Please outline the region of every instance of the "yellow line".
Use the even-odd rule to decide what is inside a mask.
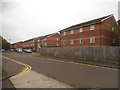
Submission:
[[[24,70],[18,74],[10,78],[16,78],[24,75],[31,70],[32,67],[29,65],[23,63],[10,58],[4,56],[0,56],[8,60],[10,60],[16,63],[26,67],[25,70]]]
[[[74,62],[67,61],[59,60],[48,58],[50,60],[61,62],[63,62],[75,64],[87,66],[92,67],[94,67],[106,69],[117,71],[119,71],[119,69],[117,69],[106,67],[99,66],[87,64],[78,63]]]

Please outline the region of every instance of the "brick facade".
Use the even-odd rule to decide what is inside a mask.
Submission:
[[[15,49],[18,48],[23,48],[23,42],[21,42],[23,41],[11,44],[11,48]]]
[[[119,47],[120,45],[120,20],[118,20],[118,33],[119,37],[118,35],[119,43]]]
[[[41,49],[39,48],[48,47],[68,47],[91,46],[116,46],[120,45],[120,20],[118,21],[118,25],[113,15],[109,15],[109,16],[102,17],[97,19],[86,22],[69,27],[60,31],[59,30],[60,34],[59,33],[55,33],[47,35],[34,38],[27,40],[23,42],[20,42],[12,44],[12,48],[16,48],[31,49],[34,51],[38,51]]]
[[[117,24],[113,16],[111,15],[97,19],[93,20],[87,22],[72,26],[63,30],[59,31],[60,32],[61,40],[61,46],[64,47],[79,46],[117,46],[118,44],[118,35]],[[112,31],[112,28],[114,28],[114,31]],[[113,42],[112,44],[113,38],[115,42]]]
[[[38,52],[40,48],[45,47],[59,47],[60,45],[60,35],[58,33],[55,33],[51,34],[41,37],[37,39],[37,50]]]
[[[30,39],[23,42],[23,49],[30,49],[34,51],[36,51],[36,39],[34,38],[32,39]]]

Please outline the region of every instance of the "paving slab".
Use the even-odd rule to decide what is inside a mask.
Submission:
[[[11,82],[14,84],[15,88],[73,88],[71,86],[67,85],[56,80],[48,77],[42,74],[36,72],[32,70],[30,71],[23,76],[16,78],[10,78]]]

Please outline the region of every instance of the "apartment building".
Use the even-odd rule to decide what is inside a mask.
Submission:
[[[72,26],[67,28],[60,31],[58,32],[60,32],[61,42],[61,46],[64,47],[86,46],[118,46],[118,34],[117,23],[113,15],[107,15],[109,16],[105,16],[100,18],[85,22],[75,25]]]
[[[18,48],[23,48],[23,42],[21,41],[19,42],[18,42],[11,44],[11,48],[15,49]]]
[[[60,37],[59,33],[52,33],[54,34],[50,34],[43,37],[41,41],[41,46],[44,47],[59,47],[60,45]]]
[[[32,39],[27,40],[23,42],[23,49],[30,49],[34,51],[36,51],[36,38],[32,38]]]
[[[119,37],[118,35],[119,41],[119,47],[120,45],[120,20],[118,20],[118,31]]]

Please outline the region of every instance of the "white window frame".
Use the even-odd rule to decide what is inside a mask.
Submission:
[[[70,34],[74,34],[74,30],[72,30],[71,29]]]
[[[64,40],[63,43],[63,45],[66,45],[66,40]]]
[[[44,46],[47,46],[47,43],[44,43]]]
[[[90,37],[90,43],[95,43],[95,37]]]
[[[70,40],[70,44],[74,44],[74,40]]]
[[[90,25],[90,30],[95,30],[95,25]]]
[[[56,38],[56,40],[59,40],[59,38]]]
[[[83,44],[83,39],[81,37],[79,40],[79,44]]]
[[[63,32],[63,35],[66,35],[66,32]]]
[[[79,28],[79,32],[83,32],[83,28]]]
[[[116,43],[116,39],[114,37],[112,40],[113,45],[114,44]]]
[[[112,32],[116,31],[115,30],[114,26],[113,28],[112,26]]]
[[[56,45],[58,46],[60,44],[57,43]]]

